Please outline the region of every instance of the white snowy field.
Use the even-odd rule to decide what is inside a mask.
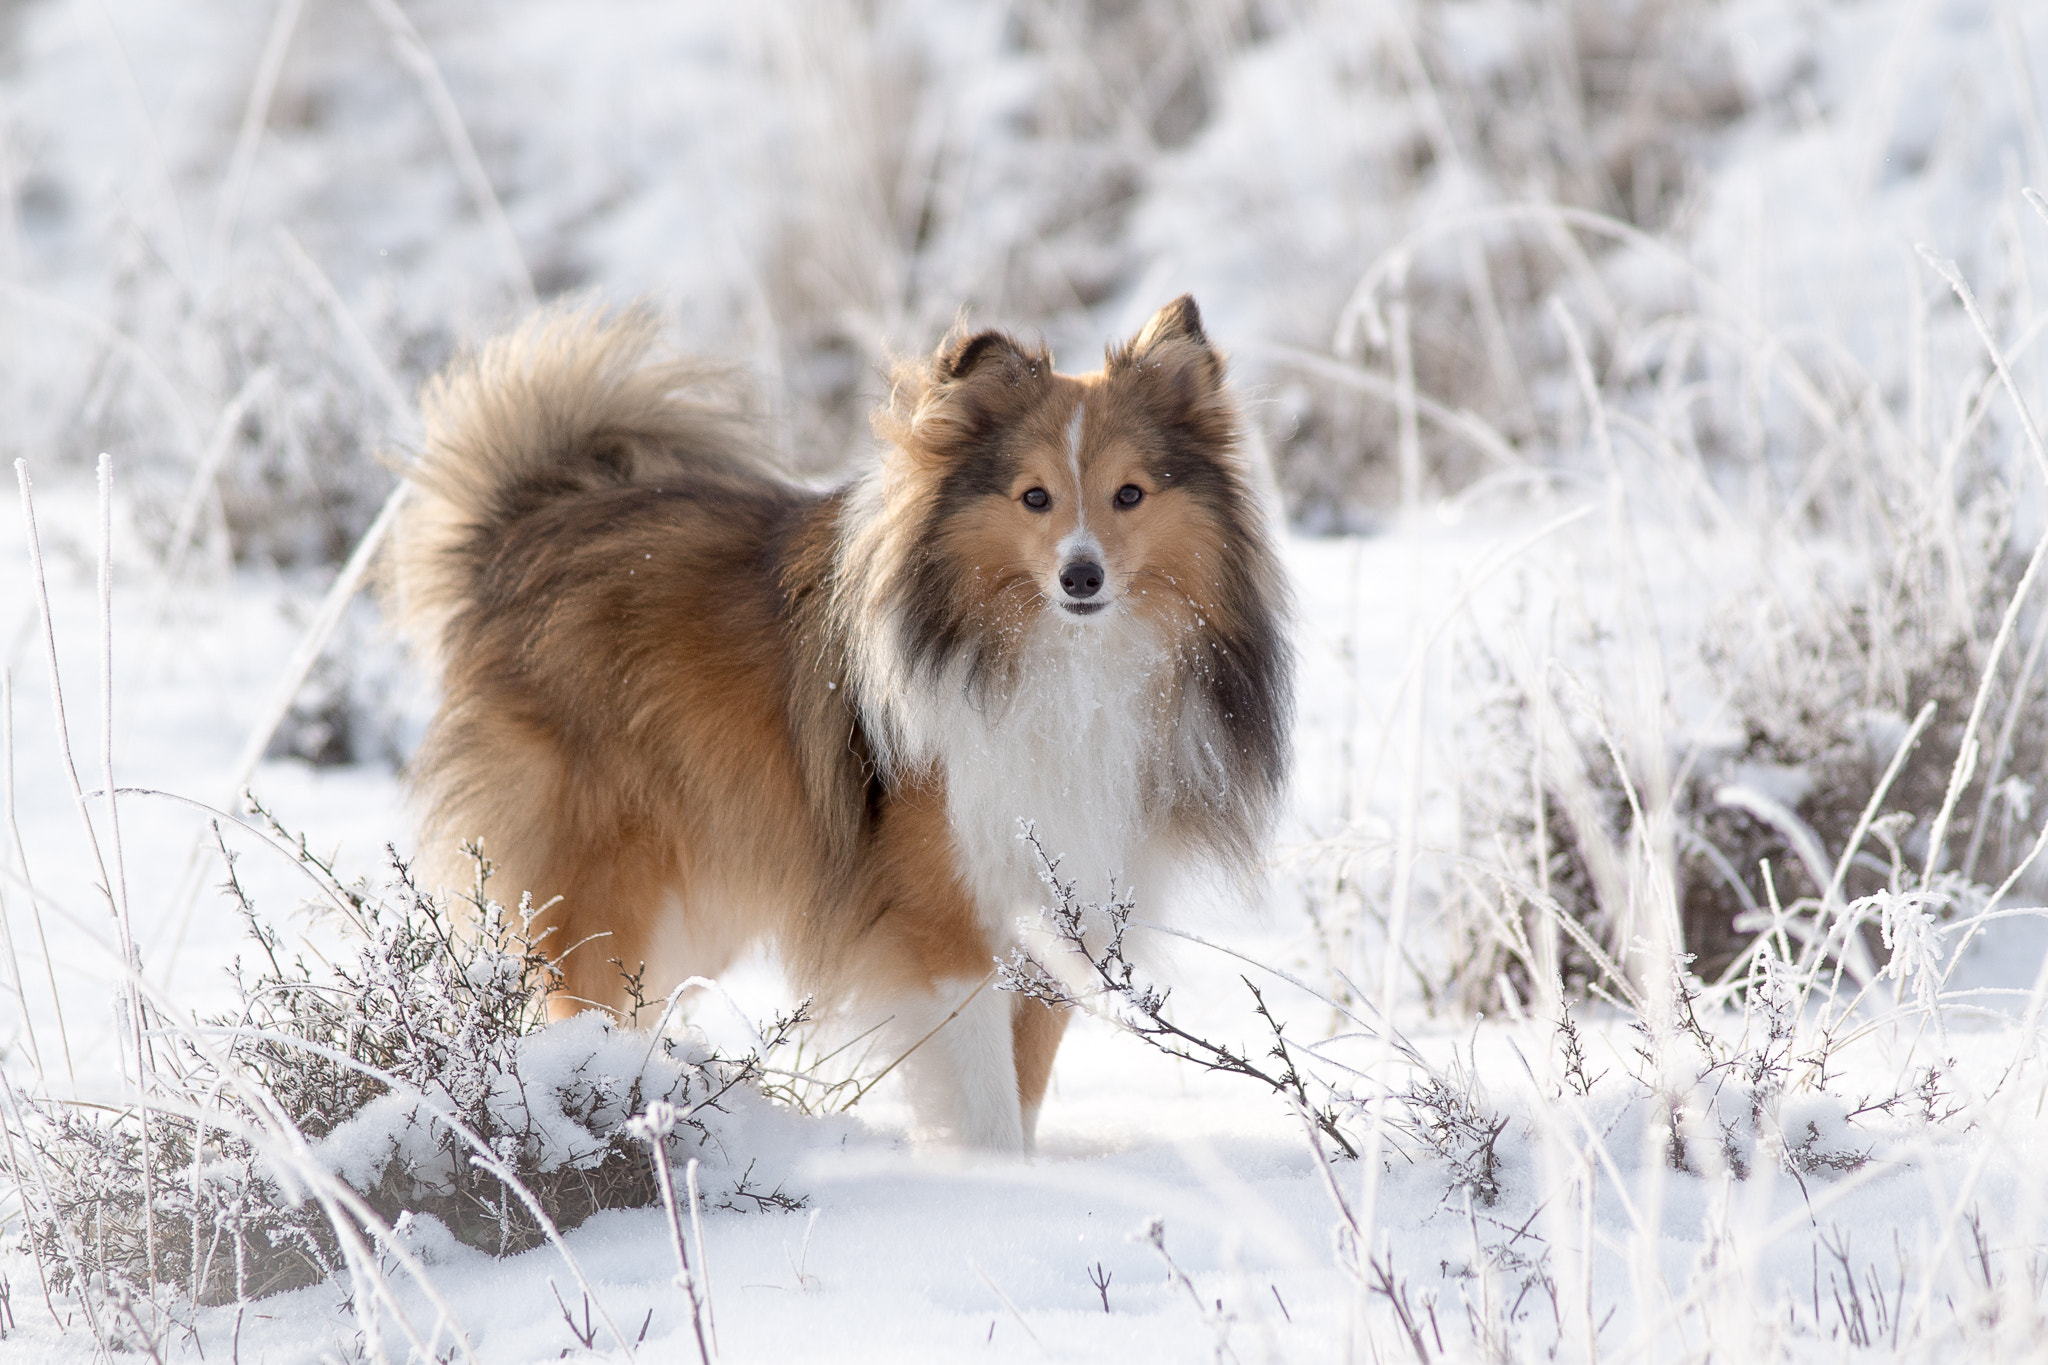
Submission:
[[[1166,1059],[1098,1019],[1079,1023],[1062,1051],[1035,1161],[977,1161],[909,1145],[902,1106],[885,1088],[850,1115],[812,1118],[751,1107],[727,1135],[724,1174],[745,1164],[809,1202],[798,1212],[712,1213],[703,1231],[719,1360],[1196,1357],[1330,1361],[1413,1353],[1390,1289],[1419,1323],[1422,1358],[1839,1358],[1844,1348],[1914,1358],[1972,1347],[2024,1359],[2040,1338],[2033,1279],[2042,1229],[2039,990],[1982,998],[1986,983],[2027,979],[2042,955],[2025,919],[1992,926],[1932,1010],[1900,1009],[1890,981],[1853,1015],[1823,1076],[1791,1055],[1819,1046],[1820,1001],[1774,1042],[1759,1010],[1701,1014],[1730,1046],[1711,1056],[1661,1013],[1655,1039],[1609,1005],[1581,1006],[1589,1095],[1574,1091],[1551,1017],[1429,1015],[1397,988],[1406,1039],[1487,1125],[1499,1121],[1498,1160],[1476,1198],[1472,1144],[1450,1135],[1444,1152],[1390,1128],[1380,1158],[1319,1164],[1300,1120],[1270,1089]],[[1556,558],[1527,523],[1484,532],[1419,525],[1374,540],[1293,541],[1304,667],[1299,819],[1263,917],[1208,915],[1194,927],[1244,958],[1186,946],[1173,972],[1175,1021],[1231,1045],[1263,1045],[1238,974],[1250,977],[1297,1041],[1339,1035],[1320,1055],[1356,1066],[1357,1092],[1408,1086],[1414,1058],[1386,1057],[1323,1003],[1255,963],[1311,978],[1329,961],[1302,915],[1304,835],[1331,818],[1347,768],[1399,712],[1405,646]],[[596,1324],[591,1353],[608,1358],[694,1359],[695,1340],[660,1208],[601,1213],[552,1247],[498,1260],[432,1236],[419,1240],[445,1322],[418,1286],[393,1273],[395,1302],[438,1355],[494,1361],[553,1360]],[[146,547],[115,534],[116,781],[216,803],[264,691],[295,642],[288,611],[303,585],[243,576],[180,602],[152,604]],[[47,1094],[121,1103],[113,1006],[119,950],[61,767],[35,638],[14,663],[16,810],[50,952],[44,958],[17,878],[4,889]],[[252,949],[207,857],[194,898],[185,874],[203,818],[170,801],[132,796],[120,803],[120,863],[150,986],[177,1012],[218,1013],[233,1002],[221,967]],[[357,1314],[347,1278],[242,1305],[199,1310],[158,1344],[172,1356],[285,1361],[408,1351],[393,1314]],[[49,487],[38,502],[74,748],[88,790],[102,782],[91,490]],[[400,782],[387,767],[315,771],[292,761],[263,763],[251,787],[348,870],[374,871],[384,842],[406,839]],[[4,1264],[15,1319],[1,1350],[22,1359],[87,1359],[98,1349],[75,1309],[44,1310],[31,1258],[16,1249]],[[345,946],[345,931],[291,912],[307,895],[295,864],[245,834],[240,874],[261,908],[326,952]],[[53,971],[77,1085],[59,1062],[46,971]],[[766,1015],[775,987],[758,970],[733,989]],[[33,1085],[19,1013],[9,1020],[16,1084]],[[715,1000],[697,1009],[713,1036],[743,1037]],[[1183,1284],[1141,1236],[1155,1219]],[[1778,1094],[1750,1066],[1762,1056],[1787,1069]],[[1419,899],[1412,933],[1425,943],[1440,928]],[[3,543],[17,569],[27,555],[17,521]],[[1346,1125],[1361,1146],[1373,1129],[1360,1110]],[[606,1314],[635,1349],[606,1336]],[[1382,661],[1353,677],[1346,659]]]
[[[1,945],[0,1359],[435,1360],[674,1359],[726,1360],[2027,1360],[2048,1358],[2044,876],[2041,872],[2047,488],[2039,281],[2048,269],[2048,13],[1996,0],[1269,3],[760,4],[33,0],[0,7],[0,448],[32,478],[41,578],[24,516],[0,515],[0,648],[9,694]],[[916,1146],[891,1086],[807,1114],[743,1094],[700,1152],[708,1206],[746,1180],[802,1200],[797,1210],[705,1213],[695,1321],[662,1207],[602,1211],[552,1245],[492,1259],[423,1218],[325,1282],[222,1307],[113,1276],[76,1295],[44,1284],[105,1254],[103,1228],[24,1238],[23,1218],[115,1178],[33,1155],[24,1104],[128,1132],[121,925],[165,1040],[241,1004],[227,967],[257,957],[212,842],[216,812],[257,915],[319,971],[361,948],[331,896],[239,804],[245,785],[346,882],[381,881],[412,838],[398,770],[434,699],[363,593],[323,601],[393,482],[375,455],[405,446],[412,388],[458,345],[565,291],[655,299],[678,343],[745,362],[792,466],[827,480],[858,459],[886,357],[932,344],[956,313],[1043,332],[1074,370],[1184,288],[1227,353],[1287,515],[1301,667],[1294,792],[1263,906],[1138,906],[1188,933],[1161,969],[1173,1023],[1279,1075],[1291,1062],[1320,1130],[1271,1085],[1161,1055],[1114,997],[1068,1034],[1033,1161],[981,1161]],[[690,1004],[690,1035],[735,1056],[788,997],[759,962]],[[352,1170],[378,1129],[302,1154],[271,1132],[276,1169]],[[93,465],[105,450],[113,479],[104,538]],[[63,761],[49,642],[77,779]]]

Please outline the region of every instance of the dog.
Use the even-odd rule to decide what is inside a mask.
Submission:
[[[399,625],[440,667],[444,697],[410,769],[429,861],[474,838],[512,889],[530,891],[561,978],[550,1012],[628,1008],[622,968],[638,964],[651,994],[766,941],[796,985],[829,1003],[884,1012],[913,1047],[905,1068],[919,1128],[966,1147],[1028,1152],[1066,1019],[1041,1002],[995,990],[991,971],[1043,894],[1021,819],[1088,896],[1115,882],[1152,898],[1190,869],[1248,879],[1269,837],[1287,775],[1292,673],[1284,580],[1241,448],[1241,419],[1192,298],[1167,304],[1094,374],[1056,374],[1049,352],[999,331],[957,328],[931,356],[899,365],[872,422],[880,448],[872,466],[835,491],[806,489],[773,473],[760,429],[727,397],[730,375],[704,362],[663,357],[649,313],[554,309],[458,360],[423,390],[424,442],[406,473],[415,489],[394,545]]]

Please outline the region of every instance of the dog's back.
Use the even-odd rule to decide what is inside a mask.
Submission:
[[[445,701],[412,771],[425,822],[422,856],[431,879],[462,881],[457,841],[481,837],[501,894],[560,900],[543,918],[566,979],[559,1009],[624,1003],[624,972],[714,969],[742,945],[811,901],[834,860],[834,832],[858,804],[856,764],[804,763],[796,742],[810,722],[826,726],[825,752],[846,752],[845,709],[835,701],[793,718],[789,629],[816,578],[805,546],[830,530],[824,501],[765,474],[752,427],[730,406],[689,396],[724,377],[696,363],[650,359],[655,327],[647,316],[551,312],[456,364],[424,393],[427,440],[409,475],[419,490],[397,541],[395,586],[402,628],[440,661]]]

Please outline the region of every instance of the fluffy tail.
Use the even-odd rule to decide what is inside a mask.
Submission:
[[[515,330],[459,358],[424,388],[421,403],[426,432],[422,449],[404,473],[417,488],[393,549],[393,585],[398,621],[417,645],[439,658],[448,621],[472,596],[480,567],[516,521],[552,502],[603,488],[687,476],[697,480],[758,478],[765,458],[758,433],[733,400],[733,371],[706,362],[657,355],[658,321],[646,307],[608,316],[602,309],[557,307],[539,313]]]

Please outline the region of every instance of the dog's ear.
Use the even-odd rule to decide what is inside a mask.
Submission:
[[[998,367],[1006,377],[1015,380],[1017,370],[1029,371],[1035,357],[1029,355],[1007,334],[992,329],[970,334],[958,331],[943,341],[932,358],[932,372],[942,382],[965,380],[985,365]]]
[[[1111,371],[1136,371],[1151,374],[1187,402],[1196,401],[1204,391],[1212,393],[1222,386],[1224,363],[1206,336],[1197,305],[1191,295],[1183,295],[1159,309],[1126,345],[1108,349],[1105,367]]]
[[[1130,343],[1129,350],[1133,356],[1139,356],[1170,341],[1184,341],[1205,349],[1210,349],[1208,339],[1203,329],[1199,310],[1191,295],[1184,294],[1158,310]]]
[[[1190,295],[1183,295],[1159,309],[1129,343],[1108,349],[1105,370],[1112,379],[1133,387],[1161,425],[1185,428],[1200,439],[1227,444],[1234,438],[1236,416],[1224,389],[1224,362],[1205,334],[1198,306]]]
[[[992,330],[973,332],[958,328],[927,359],[898,366],[890,399],[874,414],[876,432],[908,454],[951,459],[1003,424],[1015,420],[1038,396],[1052,372],[1052,357],[1042,348],[1027,348],[1005,333]]]

